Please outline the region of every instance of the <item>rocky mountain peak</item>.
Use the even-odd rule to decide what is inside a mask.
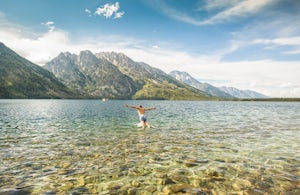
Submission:
[[[76,59],[76,55],[74,54],[72,54],[68,52],[61,52],[57,57],[52,60],[56,61],[58,63],[63,64],[75,62],[73,61]]]
[[[136,62],[135,62],[130,58],[124,54],[123,53],[111,52],[101,52],[96,54],[95,55],[99,58],[104,59],[111,62],[112,63],[118,66],[129,66],[137,64]]]
[[[83,50],[85,51],[81,51],[79,55],[80,56],[94,56],[94,55],[91,51],[87,50]]]
[[[94,62],[98,60],[96,56],[90,51],[88,50],[84,50],[86,51],[81,51],[79,55],[78,54],[78,59],[76,59],[80,62],[84,62],[82,61],[89,62]]]
[[[189,73],[185,72],[183,72],[175,70],[176,71],[172,71],[169,73],[172,77],[176,78],[176,79],[188,84],[195,87],[196,86],[200,84],[201,84],[201,83],[192,77]]]
[[[58,55],[61,57],[69,58],[73,57],[74,54],[72,54],[69,52],[62,52]]]
[[[70,59],[72,55],[71,53],[67,52],[63,52],[59,53],[59,55],[55,58],[62,59]]]
[[[83,51],[81,51],[79,55],[77,57],[77,62],[78,66],[85,70],[87,67],[88,66],[93,67],[95,69],[102,61],[97,58],[91,51],[87,50]]]

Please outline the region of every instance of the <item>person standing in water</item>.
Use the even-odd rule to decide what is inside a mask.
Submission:
[[[140,121],[143,128],[147,127],[145,126],[150,127],[149,123],[147,121],[146,114],[145,116],[145,111],[157,109],[155,107],[143,108],[142,105],[138,106],[131,106],[126,104],[125,107],[130,108],[132,108],[137,109]]]

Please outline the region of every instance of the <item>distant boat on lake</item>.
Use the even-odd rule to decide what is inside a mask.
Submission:
[[[109,100],[108,98],[102,98],[102,101],[105,102]]]

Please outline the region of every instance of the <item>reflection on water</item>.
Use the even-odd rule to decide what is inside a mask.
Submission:
[[[112,101],[104,102],[97,100],[0,100],[0,191],[12,189],[24,194],[146,194],[285,194],[300,194],[300,120],[300,103],[260,102],[203,102],[173,101]],[[136,110],[124,108],[123,104],[131,104],[157,107],[157,110],[147,112],[149,121],[155,128],[140,130],[135,125],[138,120]]]

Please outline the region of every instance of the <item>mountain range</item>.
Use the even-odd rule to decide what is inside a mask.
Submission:
[[[89,51],[83,51],[78,55],[72,54],[67,52],[60,54],[52,60],[44,65],[44,68],[50,71],[63,83],[70,88],[89,95],[96,98],[125,99],[195,99],[211,99],[212,96],[179,81],[162,71],[144,63],[134,61],[122,53],[108,52],[103,52],[94,54]]]
[[[197,80],[198,79],[193,78],[190,74],[186,72],[177,71],[173,71],[169,73],[169,74],[178,80],[192,86],[205,92],[210,95],[219,97],[224,98],[239,98],[243,99],[250,98],[270,98],[260,93],[250,90],[240,90],[236,88],[230,87],[216,87],[208,83],[202,83]]]
[[[42,67],[35,64],[20,56],[0,42],[0,98],[98,98],[121,99],[157,99],[180,100],[214,100],[222,98],[232,98],[237,97],[237,92],[233,93],[233,88],[227,89],[218,88],[206,83],[202,84],[187,73],[175,71],[168,74],[143,62],[136,62],[124,54],[113,52],[102,52],[94,54],[89,51],[82,51],[77,55],[66,52],[61,53]],[[256,93],[252,92],[253,98]]]
[[[256,98],[260,99],[265,98],[271,98],[261,93],[251,90],[242,90],[232,87],[228,87],[222,86],[224,87],[219,87],[220,90],[222,90],[227,93],[235,97],[245,99],[249,99]]]
[[[175,71],[173,71],[169,73],[169,74],[178,80],[192,86],[205,92],[213,96],[215,96],[223,98],[235,98],[235,96],[229,95],[231,94],[225,92],[222,90],[207,83],[202,83],[197,80],[194,78],[189,74],[185,72]]]

